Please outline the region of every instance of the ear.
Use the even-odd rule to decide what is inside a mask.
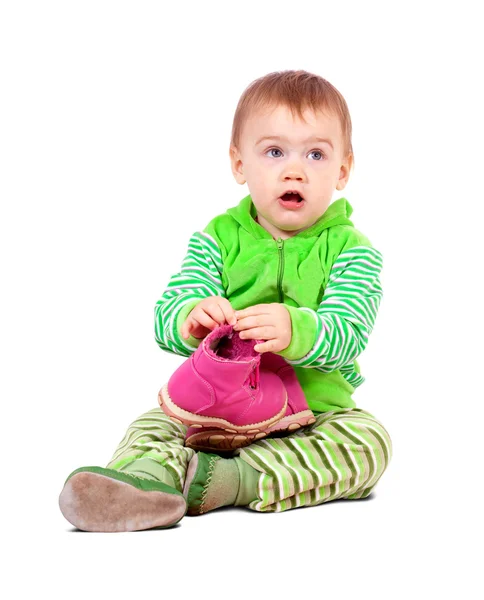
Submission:
[[[243,172],[243,165],[241,155],[239,151],[236,147],[231,145],[229,151],[230,158],[231,162],[231,166],[234,177],[239,184],[243,185],[246,181]]]
[[[342,190],[345,188],[348,181],[353,163],[353,155],[349,154],[346,158],[341,166],[340,171],[340,175],[336,187],[337,190]]]

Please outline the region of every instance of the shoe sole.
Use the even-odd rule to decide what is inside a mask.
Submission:
[[[155,527],[172,527],[186,514],[187,506],[184,497],[180,494],[157,491],[144,491],[124,482],[96,473],[85,471],[73,475],[65,484],[59,498],[59,506],[65,518],[73,525],[79,529],[86,531],[109,532],[122,532],[143,530]]]
[[[307,410],[285,417],[257,437],[254,435],[238,435],[226,432],[219,429],[209,429],[191,434],[185,441],[185,446],[198,451],[207,451],[230,452],[238,448],[244,447],[273,433],[278,433],[291,432],[314,423],[316,420],[311,410]]]
[[[283,407],[279,413],[265,421],[244,425],[238,425],[221,418],[204,416],[189,412],[177,406],[170,397],[168,391],[168,384],[164,384],[158,395],[158,401],[163,412],[176,422],[189,426],[194,427],[216,428],[225,430],[226,432],[235,434],[242,433],[249,435],[262,437],[266,435],[265,430],[272,425],[284,418],[287,408],[287,391],[285,391],[285,397]]]

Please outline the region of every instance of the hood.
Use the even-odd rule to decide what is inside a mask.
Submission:
[[[300,232],[292,237],[313,237],[318,236],[323,230],[336,225],[348,225],[353,226],[353,224],[349,219],[353,210],[348,200],[344,198],[340,198],[329,205],[324,214],[310,227]],[[273,239],[273,236],[256,221],[257,212],[250,195],[247,195],[238,205],[225,211],[231,216],[248,232],[256,239]]]

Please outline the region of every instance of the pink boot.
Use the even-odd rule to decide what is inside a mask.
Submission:
[[[271,425],[263,432],[266,436],[273,433],[289,432],[314,423],[315,419],[313,412],[309,409],[302,389],[292,366],[282,357],[276,354],[268,352],[261,354],[260,372],[269,371],[275,373],[282,381],[288,393],[288,401],[286,413],[282,419]],[[241,434],[229,433],[220,429],[210,428],[199,429],[190,427],[186,433],[185,445],[196,450],[224,452],[231,452],[237,448],[244,447],[265,436],[260,435],[256,436],[248,432]]]
[[[232,325],[222,325],[213,330],[201,343],[197,349],[173,374],[166,385],[160,391],[158,397],[163,411],[175,421],[195,427],[221,428],[232,434],[244,433],[255,437],[264,437],[263,431],[285,416],[287,405],[287,395],[285,387],[280,378],[269,370],[260,371],[261,355],[252,349],[260,340],[240,339],[239,333],[234,331]]]

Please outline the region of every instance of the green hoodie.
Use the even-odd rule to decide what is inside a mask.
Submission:
[[[237,205],[211,220],[204,230],[196,232],[191,236],[181,270],[172,276],[165,291],[155,307],[155,340],[164,351],[190,357],[202,341],[193,337],[184,340],[180,330],[191,310],[203,299],[210,296],[220,296],[228,299],[236,311],[258,304],[284,303],[290,314],[292,326],[292,338],[288,347],[277,353],[293,366],[310,408],[316,413],[354,407],[353,392],[364,380],[356,360],[366,346],[371,333],[382,296],[380,281],[382,257],[365,236],[356,229],[349,218],[354,210],[344,197],[334,201],[316,223],[290,238],[277,240],[256,221],[256,209],[249,194]]]

